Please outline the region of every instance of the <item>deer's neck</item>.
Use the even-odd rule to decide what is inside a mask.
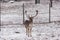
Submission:
[[[29,19],[30,22],[33,22],[33,19]]]

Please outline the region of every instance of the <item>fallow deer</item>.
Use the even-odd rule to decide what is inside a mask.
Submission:
[[[25,25],[26,31],[26,35],[29,37],[33,36],[31,34],[32,30],[32,26],[34,17],[36,17],[38,13],[38,10],[36,10],[36,15],[35,16],[31,16],[31,17],[27,15],[27,11],[25,11],[26,14],[29,20],[25,20],[23,24]]]

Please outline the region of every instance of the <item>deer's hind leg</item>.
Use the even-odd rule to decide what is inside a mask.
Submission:
[[[29,38],[30,36],[30,27],[27,27],[26,29],[26,33]]]
[[[29,36],[32,37],[32,27],[30,25],[29,30]]]
[[[26,30],[26,35],[28,35],[28,26],[27,25],[25,26]]]
[[[26,34],[29,38],[30,36],[30,27],[27,27],[26,30]]]
[[[32,36],[32,22],[29,26],[29,30],[30,34],[29,34],[31,38]]]
[[[32,29],[32,27],[31,26],[27,26],[27,28],[25,25],[26,29],[26,35],[29,37],[33,36],[31,35]]]

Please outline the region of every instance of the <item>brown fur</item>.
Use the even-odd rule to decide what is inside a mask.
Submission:
[[[25,25],[26,31],[26,36],[27,34],[29,38],[30,37],[33,35],[31,35],[32,29],[33,19],[36,15],[37,17],[38,11],[36,9],[36,13],[37,12],[35,16],[31,17],[29,17],[28,16],[29,20],[26,20],[23,24]],[[27,14],[27,11],[26,12]]]

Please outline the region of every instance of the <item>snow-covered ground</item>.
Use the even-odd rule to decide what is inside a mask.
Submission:
[[[2,40],[6,39],[4,40],[30,40],[28,39],[35,40],[60,40],[60,23],[55,22],[55,23],[42,24],[34,24],[32,28],[32,37],[31,38],[26,36],[26,34],[25,27],[22,25],[9,25],[1,26],[4,28],[1,28],[1,30],[0,37],[1,35],[0,39]],[[20,32],[18,33],[15,32]]]
[[[23,2],[17,2],[11,3],[7,2],[9,3],[2,3],[1,8],[1,25],[2,23],[0,34],[0,40],[60,40],[60,22],[44,23],[41,22],[49,22],[49,4],[43,3],[35,5],[36,4],[32,3],[27,2],[29,3]],[[23,13],[22,9],[23,11],[22,5],[23,3],[27,3],[25,5],[25,11],[26,9],[29,15],[30,15],[34,14],[32,15],[35,15],[35,11],[38,10],[39,12],[38,16],[36,18],[35,16],[34,23],[35,23],[37,24],[33,24],[32,31],[32,37],[27,37],[25,32],[25,28],[23,24],[22,26],[23,20]],[[59,15],[60,11],[60,3],[53,3],[53,7],[51,9],[51,21],[60,21],[60,13]],[[43,24],[38,24],[41,23]],[[16,33],[17,32],[19,33]]]

